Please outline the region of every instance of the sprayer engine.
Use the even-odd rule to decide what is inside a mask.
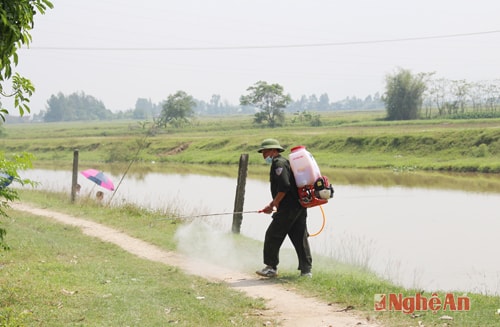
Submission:
[[[302,206],[308,208],[328,203],[328,199],[332,198],[334,194],[334,190],[332,185],[328,183],[328,178],[325,176],[321,176],[323,177],[318,178],[313,185],[306,185],[298,188],[299,200]]]

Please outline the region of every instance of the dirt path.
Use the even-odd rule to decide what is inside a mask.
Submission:
[[[16,210],[25,211],[37,215],[50,218],[65,224],[79,227],[84,234],[115,244],[127,251],[142,258],[178,267],[187,273],[212,280],[223,281],[229,286],[246,294],[251,297],[266,299],[268,310],[261,313],[273,321],[278,321],[281,326],[292,326],[296,327],[309,326],[319,327],[323,326],[334,327],[361,326],[378,327],[379,325],[355,314],[351,311],[342,311],[341,307],[325,303],[313,298],[308,298],[297,294],[281,285],[276,284],[268,280],[260,279],[256,276],[243,273],[196,261],[173,252],[166,251],[139,239],[130,236],[124,233],[100,224],[49,210],[29,206],[25,204],[16,203],[10,206]]]

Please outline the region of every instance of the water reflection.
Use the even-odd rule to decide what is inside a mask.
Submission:
[[[324,174],[330,176],[335,186],[335,198],[324,207],[327,223],[324,232],[311,239],[312,250],[316,253],[338,258],[350,263],[366,265],[380,274],[407,287],[416,287],[431,291],[446,290],[476,291],[491,294],[500,292],[500,262],[496,259],[500,241],[497,234],[500,226],[500,178],[496,176],[484,176],[408,173],[404,174],[337,170],[332,171],[324,170]],[[225,175],[211,175],[207,169],[201,173],[168,173],[152,166],[147,172],[132,170],[123,178],[113,199],[114,204],[125,202],[152,209],[171,210],[183,215],[232,212],[236,185],[237,168],[222,167]],[[267,167],[252,167],[246,187],[245,211],[258,210],[269,201],[269,186],[267,180]],[[24,177],[39,181],[42,189],[69,192],[71,183],[71,171],[62,170],[34,169],[26,172]],[[262,241],[270,217],[260,214],[245,214],[241,233]],[[321,211],[313,207],[309,212],[309,230],[313,233],[321,227]],[[210,217],[210,222],[225,230],[231,230],[231,215]],[[79,182],[82,186],[81,194],[94,195],[99,187],[79,175]],[[117,184],[123,176],[112,171],[107,173]],[[111,199],[112,192],[106,192],[104,201]],[[256,266],[260,265],[260,252],[256,259]],[[211,167],[212,174],[218,170]],[[292,247],[287,240],[285,246]]]
[[[452,190],[460,190],[470,192],[500,193],[500,174],[457,173],[439,172],[427,172],[411,171],[401,172],[379,169],[375,170],[361,169],[343,169],[322,167],[321,172],[328,177],[338,185],[379,186],[391,187],[396,186]],[[236,178],[237,174],[237,167],[226,165],[205,165],[171,164],[164,165],[135,163],[129,171],[127,164],[98,164],[88,168],[94,168],[103,170],[121,178],[126,170],[126,177],[131,177],[140,180],[150,173],[171,174],[178,174],[183,175],[190,174]],[[260,166],[251,166],[248,173],[249,178],[258,180],[267,181],[269,167],[264,164]],[[36,168],[51,170],[60,170],[61,167],[48,166],[46,162],[44,166]],[[72,169],[70,164],[66,169]]]
[[[473,192],[500,193],[500,174],[455,173],[435,172],[397,172],[389,170],[348,170],[350,169],[328,171],[322,169],[322,173],[331,175],[335,177],[336,184],[374,186],[382,186],[389,187],[398,186],[450,190],[457,190]]]

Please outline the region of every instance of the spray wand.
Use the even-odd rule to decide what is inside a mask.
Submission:
[[[264,211],[262,210],[255,210],[253,211],[249,211],[229,212],[218,213],[204,214],[199,215],[181,216],[162,218],[157,219],[154,221],[168,220],[185,219],[192,218],[196,218],[214,216],[231,215],[238,214],[257,213],[261,213]]]
[[[186,216],[182,216],[163,218],[156,219],[155,221],[184,219],[193,218],[206,217],[213,216],[232,215],[236,214],[257,213],[261,213],[265,212],[261,209],[262,210],[246,211],[232,212],[216,213],[206,214],[196,215]],[[326,222],[326,218],[325,213],[322,206],[320,204],[319,207],[321,209],[322,217],[322,225],[319,230],[315,233],[309,234],[309,237],[313,237],[319,235],[323,230],[325,226]]]

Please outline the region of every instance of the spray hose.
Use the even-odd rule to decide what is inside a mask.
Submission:
[[[195,218],[204,217],[216,216],[231,215],[238,214],[257,213],[261,213],[264,211],[262,210],[253,210],[255,211],[251,211],[229,212],[218,213],[204,214],[199,215],[183,216],[179,216],[175,217],[163,218],[156,219],[156,221],[168,220],[181,219]],[[323,231],[326,224],[326,216],[322,206],[320,205],[319,205],[322,215],[322,224],[320,228],[316,233],[310,234],[309,233],[309,237],[314,237],[318,235]]]
[[[326,224],[326,216],[322,206],[320,204],[319,207],[322,213],[322,224],[320,228],[316,233],[310,234],[309,233],[309,237],[314,237],[320,234],[323,230]]]

